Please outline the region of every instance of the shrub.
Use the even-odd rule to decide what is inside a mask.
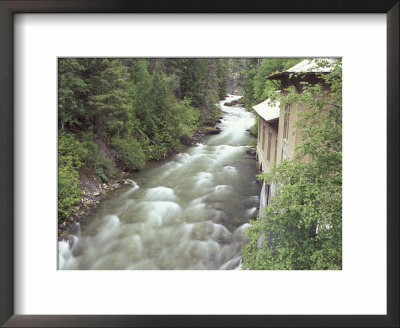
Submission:
[[[88,153],[85,147],[71,134],[63,132],[59,134],[58,153],[58,209],[59,219],[67,219],[71,213],[75,205],[80,201],[81,191],[79,188],[79,174],[78,170],[83,163]]]
[[[79,169],[79,168],[83,163],[88,155],[88,151],[84,144],[83,144],[70,133],[61,132],[59,135],[58,146],[58,152],[59,160],[60,164],[65,164],[67,161],[72,163],[70,164]]]
[[[79,174],[77,169],[70,164],[68,164],[63,166],[59,166],[58,171],[58,211],[59,219],[63,220],[67,219],[73,210],[73,209],[80,200],[81,195],[81,191],[78,186],[79,184]]]
[[[115,164],[113,160],[102,153],[99,149],[99,147],[94,141],[95,136],[94,136],[93,132],[86,132],[82,137],[82,142],[86,149],[88,153],[86,159],[86,163],[93,168],[93,170],[97,178],[103,182],[107,182],[111,178],[115,176],[116,172]]]
[[[147,149],[147,153],[148,157],[149,160],[153,159],[156,160],[160,160],[168,151],[167,147],[164,145],[149,145]]]
[[[198,126],[199,116],[200,116],[199,111],[195,108],[189,105],[189,100],[186,99],[176,106],[175,111],[180,115],[178,123],[178,127],[177,127],[180,138],[185,138],[191,137]]]
[[[93,163],[93,168],[96,176],[103,182],[107,182],[109,178],[112,178],[116,173],[115,165],[111,158],[101,154],[98,150],[97,152]]]
[[[98,154],[99,154],[99,149],[98,145],[94,142],[95,138],[94,132],[90,131],[83,134],[82,135],[82,144],[85,148],[87,151],[87,155],[85,159],[87,164],[92,167],[94,163]]]
[[[115,137],[112,140],[112,145],[117,153],[117,159],[127,168],[133,170],[141,170],[144,166],[146,157],[140,144],[137,140],[132,137],[125,138]]]
[[[251,126],[250,134],[255,137],[258,137],[258,117],[256,114],[256,121],[252,127]]]

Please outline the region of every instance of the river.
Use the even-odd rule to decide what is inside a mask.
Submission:
[[[110,270],[175,269],[239,269],[241,264],[241,247],[245,241],[242,233],[249,220],[256,216],[261,186],[255,179],[256,167],[254,160],[247,155],[246,150],[252,139],[247,131],[255,122],[255,115],[238,106],[228,107],[222,103],[240,98],[232,95],[220,103],[224,115],[218,126],[223,130],[220,134],[204,137],[204,143],[191,146],[163,161],[148,163],[143,171],[137,173],[132,177],[138,185],[124,187],[110,193],[93,213],[83,221],[79,229],[68,238],[74,242],[60,241],[58,245],[59,258],[58,263],[59,269],[90,269],[95,270],[106,269]]]

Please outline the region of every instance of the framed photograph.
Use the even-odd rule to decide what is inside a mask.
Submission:
[[[395,327],[399,325],[398,260],[398,127],[399,115],[398,89],[399,1],[351,1],[339,4],[335,1],[285,1],[188,4],[182,1],[4,1],[0,1],[1,124],[0,200],[3,213],[0,222],[0,323],[6,327],[53,326],[93,327],[110,326],[233,326],[300,327],[354,326]]]

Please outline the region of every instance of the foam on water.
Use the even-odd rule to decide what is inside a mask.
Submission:
[[[142,171],[137,173],[133,178],[141,187],[135,186],[104,201],[88,220],[81,232],[77,232],[72,241],[59,241],[59,269],[127,269],[131,270],[158,269],[239,269],[241,261],[241,248],[244,242],[243,231],[249,218],[256,212],[260,187],[255,181],[256,170],[254,161],[247,156],[245,146],[249,144],[251,139],[246,131],[254,122],[254,115],[237,106],[230,107],[224,106],[222,100],[221,105],[224,115],[219,126],[222,130],[221,134],[204,137],[205,143],[187,147],[182,153],[174,155],[162,162],[151,163]],[[238,96],[229,96],[228,101],[238,99]]]
[[[151,188],[147,190],[145,198],[149,200],[167,200],[172,201],[176,200],[176,197],[174,193],[174,190],[170,188],[162,186],[158,186],[160,187]]]
[[[223,171],[228,174],[233,175],[237,174],[237,169],[235,167],[229,166],[225,166],[224,168],[223,166]]]
[[[133,187],[128,190],[123,194],[120,196],[124,198],[125,197],[127,197],[140,188],[139,187],[138,185],[134,185]]]

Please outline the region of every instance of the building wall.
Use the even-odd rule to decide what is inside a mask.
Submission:
[[[297,145],[301,143],[301,138],[300,129],[296,127],[296,123],[300,118],[299,113],[307,109],[305,104],[292,103],[290,108],[288,137],[284,141],[285,111],[285,105],[281,104],[279,118],[278,129],[271,126],[271,124],[259,117],[259,133],[257,147],[258,170],[260,168],[260,164],[262,164],[262,171],[267,172],[272,168],[275,163],[279,165],[282,161],[283,148],[286,150],[286,158],[295,158]],[[263,183],[262,191],[260,197],[260,209],[270,203],[271,199],[275,193],[276,185]],[[268,128],[273,128],[272,139],[271,160],[267,162]],[[264,149],[262,148],[263,132],[263,127],[266,126],[267,128],[265,135]],[[311,83],[320,83],[319,79],[307,81]],[[284,89],[280,93],[284,96],[288,93]],[[275,154],[275,145],[277,144],[276,157]],[[325,91],[330,89],[324,85]],[[307,160],[308,156],[304,158]]]
[[[263,118],[259,117],[258,135],[257,146],[257,160],[258,168],[260,171],[260,165],[262,165],[261,171],[267,172],[273,167],[276,161],[276,157],[279,157],[279,152],[275,152],[277,138],[278,132],[270,123],[266,122]],[[269,131],[271,131],[271,145],[270,158],[268,161],[268,153]],[[264,148],[262,147],[264,138]],[[265,135],[263,132],[265,128]]]
[[[306,108],[304,105],[292,104],[290,109],[289,116],[288,137],[284,141],[285,106],[281,106],[278,126],[278,130],[259,116],[259,131],[257,143],[257,157],[258,169],[264,172],[268,172],[274,165],[282,162],[282,153],[283,147],[286,147],[286,158],[293,158],[295,155],[296,146],[301,142],[301,136],[299,132],[299,128],[295,126],[298,119],[298,113]],[[260,195],[260,209],[269,204],[275,193],[276,187],[275,183],[270,185],[263,183],[262,191]],[[268,132],[270,128],[272,133],[271,148],[271,152],[270,161],[267,160],[268,140]],[[263,133],[263,129],[265,126],[265,136]],[[262,146],[264,138],[264,150]]]
[[[277,160],[277,164],[282,163],[282,158],[283,148],[286,147],[286,158],[293,158],[296,153],[296,147],[301,141],[301,135],[299,129],[295,126],[297,121],[299,118],[299,112],[304,110],[305,106],[302,104],[297,104],[295,103],[291,105],[289,117],[289,125],[288,138],[284,141],[283,134],[284,136],[285,113],[285,107],[284,105],[281,107],[279,120],[278,139]]]

